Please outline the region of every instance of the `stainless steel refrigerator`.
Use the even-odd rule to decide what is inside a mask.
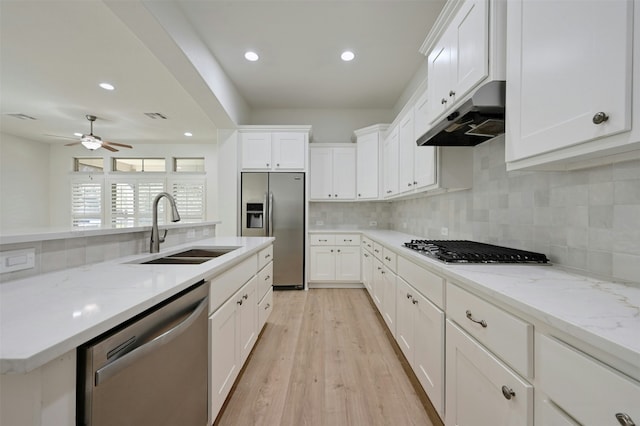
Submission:
[[[241,176],[241,236],[275,236],[273,269],[273,287],[292,288],[304,288],[304,269],[305,201],[305,178],[304,173],[277,173],[243,172]]]

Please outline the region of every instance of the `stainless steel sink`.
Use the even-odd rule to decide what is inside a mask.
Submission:
[[[186,265],[200,264],[228,253],[239,248],[239,247],[195,247],[181,252],[175,253],[161,257],[154,258],[146,260],[144,259],[132,262],[130,263],[139,264],[163,264],[167,265],[172,264],[188,264]]]

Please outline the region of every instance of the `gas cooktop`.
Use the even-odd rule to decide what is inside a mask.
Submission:
[[[530,263],[545,264],[550,262],[544,254],[510,248],[488,244],[465,240],[412,240],[403,244],[407,247],[417,251],[429,257],[448,263]]]

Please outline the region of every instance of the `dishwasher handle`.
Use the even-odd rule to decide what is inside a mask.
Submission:
[[[95,373],[95,387],[108,380],[108,379],[158,348],[168,343],[188,329],[208,306],[208,299],[204,298],[196,307],[187,318],[169,330],[159,335],[147,343],[137,348],[118,359],[98,369]]]

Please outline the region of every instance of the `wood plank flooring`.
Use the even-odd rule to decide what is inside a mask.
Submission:
[[[440,426],[439,422],[415,377],[409,369],[364,289],[314,289],[307,291],[274,291],[274,310],[215,424],[220,426],[233,425],[297,426],[388,425],[409,425]]]

